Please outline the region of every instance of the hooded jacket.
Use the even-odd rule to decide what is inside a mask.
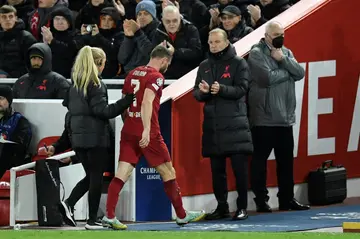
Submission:
[[[62,8],[58,8],[51,13],[50,29],[53,35],[53,39],[50,45],[52,56],[53,70],[68,79],[70,78],[72,66],[79,48],[78,47],[74,39],[75,33],[74,21],[72,13],[69,9],[65,7],[60,7]],[[65,18],[69,24],[69,28],[64,31],[58,31],[54,28],[53,21],[56,16],[61,16]]]
[[[57,73],[52,71],[52,55],[51,50],[49,46],[43,43],[36,43],[29,48],[25,57],[26,65],[29,73],[25,74],[16,81],[13,87],[14,98],[21,98],[44,99],[63,99],[69,87],[69,83],[64,77]],[[40,52],[43,56],[43,61],[41,67],[37,69],[32,68],[30,60],[30,52],[35,49]]]

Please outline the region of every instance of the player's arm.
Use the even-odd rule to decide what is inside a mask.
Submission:
[[[151,123],[151,119],[153,107],[153,103],[155,96],[155,92],[152,90],[148,88],[146,88],[144,92],[144,94],[141,107],[141,117],[144,129],[144,131],[147,130],[150,132]]]

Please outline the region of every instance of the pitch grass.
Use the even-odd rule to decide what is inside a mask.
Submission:
[[[138,239],[339,239],[360,239],[360,234],[352,233],[316,233],[312,232],[306,233],[260,233],[254,232],[250,233],[236,232],[149,232],[113,231],[52,231],[30,230],[23,230],[19,231],[0,231],[0,238],[3,239],[58,239],[103,239],[107,238]]]

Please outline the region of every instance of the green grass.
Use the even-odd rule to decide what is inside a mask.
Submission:
[[[39,239],[114,239],[118,238],[125,239],[130,239],[134,238],[139,239],[334,239],[340,238],[343,239],[360,239],[360,234],[350,233],[295,233],[258,233],[254,232],[250,233],[236,232],[141,232],[119,231],[54,231],[29,230],[11,231],[4,231],[0,231],[0,239],[30,239],[34,238]]]

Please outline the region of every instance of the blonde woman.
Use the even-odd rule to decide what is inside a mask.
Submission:
[[[69,92],[63,103],[68,109],[70,114],[70,125],[72,146],[84,168],[86,175],[74,188],[69,198],[62,202],[60,207],[65,223],[72,226],[76,226],[73,214],[73,209],[78,200],[88,191],[89,217],[85,228],[90,230],[102,228],[101,224],[96,223],[98,209],[101,195],[104,165],[108,156],[108,148],[110,147],[109,120],[123,113],[133,101],[134,95],[130,94],[112,104],[108,104],[108,98],[106,85],[101,80],[99,76],[104,68],[106,60],[106,55],[102,49],[86,46],[79,51],[74,64],[71,78],[73,83],[72,87],[70,87]]]

